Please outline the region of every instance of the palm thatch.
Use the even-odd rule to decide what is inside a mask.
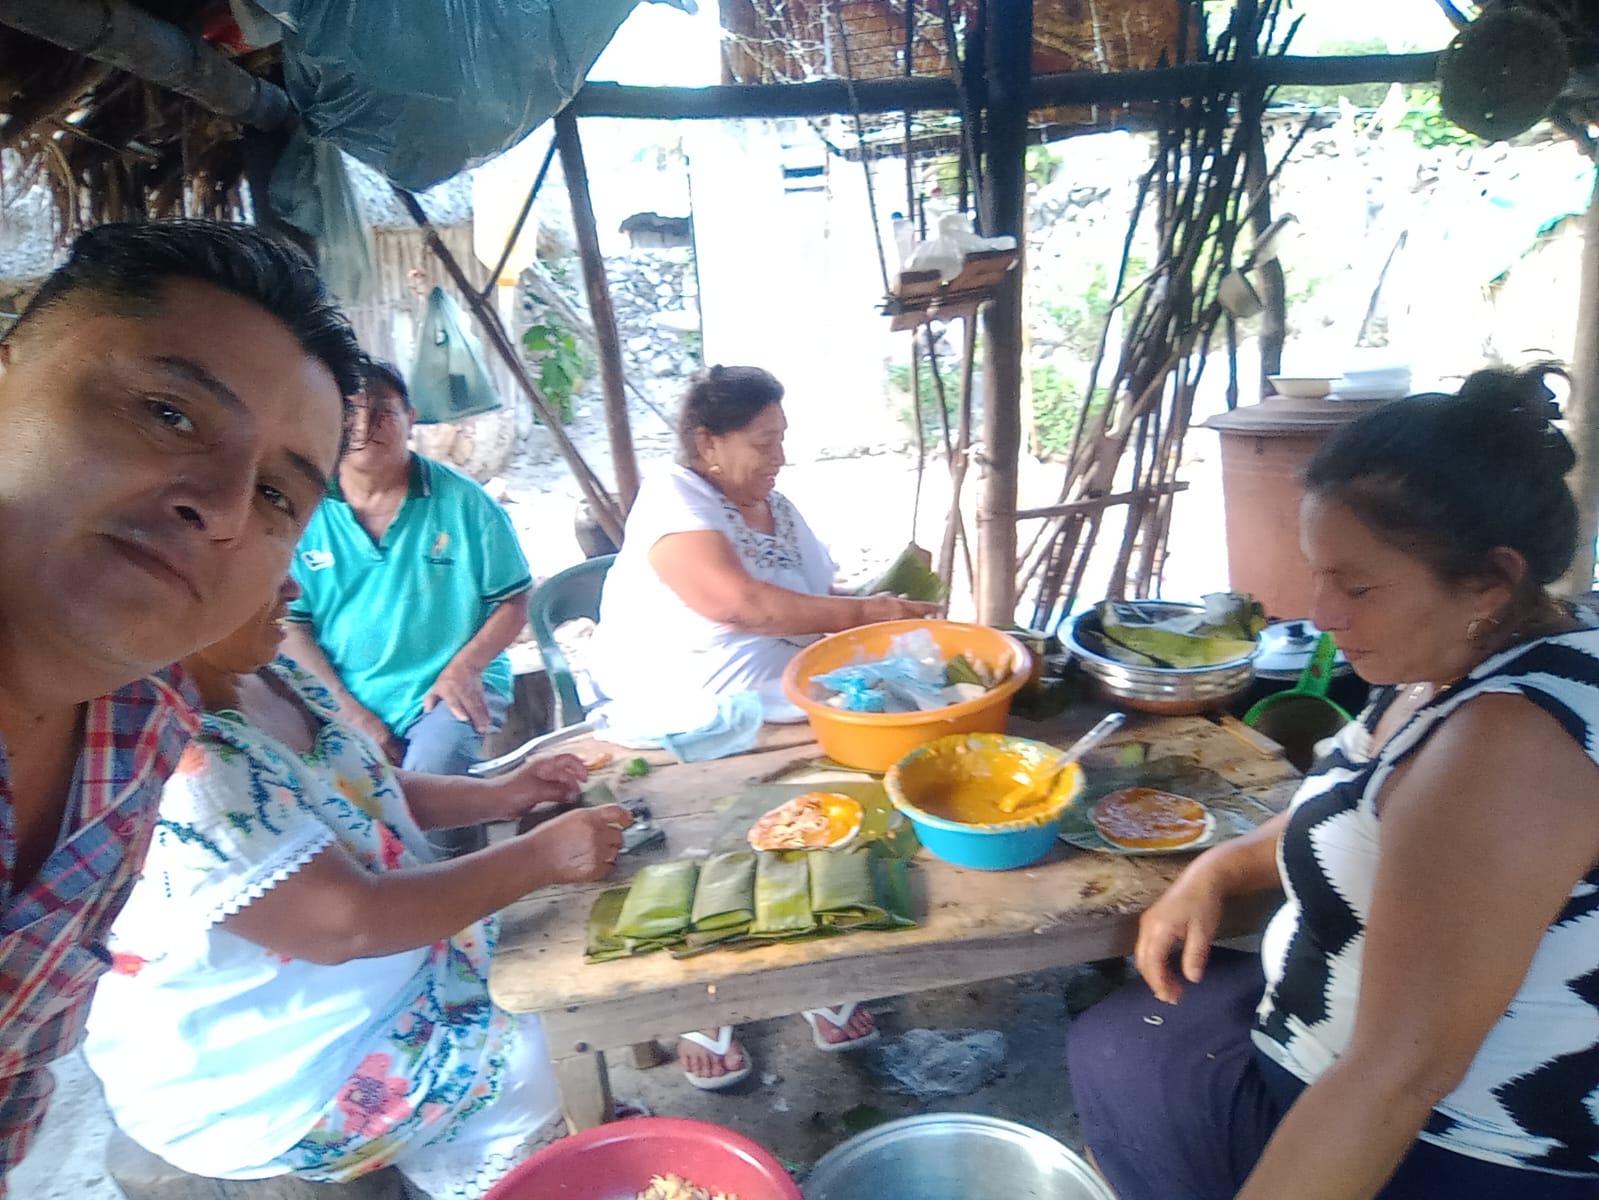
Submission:
[[[239,217],[252,210],[244,183],[247,172],[245,130],[193,101],[84,56],[0,26],[0,150],[15,151],[18,157],[8,182],[41,183],[50,190],[61,227],[67,231],[106,221],[177,215]],[[136,5],[233,55],[245,70],[279,81],[279,51],[240,48],[226,4],[210,0],[135,0]]]
[[[908,75],[939,76],[952,74],[952,49],[965,46],[968,32],[978,23],[979,0],[720,0],[723,25],[729,35],[725,68],[733,81],[744,83],[795,82],[822,78],[885,79]],[[1032,69],[1037,74],[1128,71],[1153,68],[1179,59],[1179,15],[1183,0],[1034,0]],[[1111,113],[1082,107],[1038,112],[1034,118],[1044,124],[1083,128],[1103,125]],[[910,64],[907,70],[907,16],[909,26]]]

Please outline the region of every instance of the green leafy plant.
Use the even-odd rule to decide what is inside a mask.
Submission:
[[[1479,139],[1459,127],[1443,115],[1439,90],[1435,85],[1418,85],[1406,90],[1410,108],[1399,123],[1399,127],[1410,132],[1417,146],[1427,149],[1449,146],[1476,145]]]
[[[918,358],[923,436],[929,446],[941,445],[943,425],[938,414],[938,388],[931,365],[926,357]],[[917,425],[912,403],[911,369],[907,363],[894,362],[886,367],[888,387],[903,401],[896,410],[896,417],[913,433]],[[952,432],[958,422],[960,377],[957,363],[940,361],[939,374],[943,382],[945,410]]]
[[[574,396],[589,370],[589,363],[583,348],[569,331],[554,322],[553,314],[546,311],[541,320],[527,328],[522,337],[524,352],[536,368],[539,387],[563,424],[569,424],[574,413]]]
[[[1069,452],[1083,406],[1082,389],[1077,381],[1052,364],[1045,363],[1033,367],[1030,372],[1033,416],[1033,450],[1041,457],[1063,455]],[[1101,399],[1096,401],[1096,409],[1104,403]]]

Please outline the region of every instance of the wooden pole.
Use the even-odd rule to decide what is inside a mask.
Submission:
[[[595,518],[615,544],[621,545],[623,520],[615,503],[565,432],[558,417],[531,377],[525,362],[510,341],[494,309],[480,296],[414,196],[397,186],[393,191],[424,233],[427,243],[476,317],[489,342],[521,385],[573,471],[575,479],[592,508]]]
[[[115,67],[191,99],[208,110],[254,128],[268,130],[283,126],[296,115],[286,93],[272,82],[249,73],[218,50],[175,25],[123,0],[9,0],[0,7],[0,23],[32,36]]]
[[[576,117],[567,108],[554,117],[555,135],[570,200],[600,364],[607,427],[622,512],[628,513],[639,489],[639,476],[628,412],[620,342],[596,226],[585,163]]]
[[[1023,259],[1002,278],[993,301],[984,311],[986,346],[984,370],[984,450],[986,469],[980,508],[977,607],[979,622],[1007,626],[1015,620],[1017,535],[1015,519],[1021,432],[1021,397],[1023,362],[1023,281],[1025,269],[1025,162],[1030,88],[1033,20],[1031,0],[991,0],[988,12],[988,167],[985,173],[984,231],[988,236],[1015,235]]]
[[[1024,86],[1029,108],[1140,103],[1222,92],[1242,92],[1280,84],[1326,86],[1371,83],[1423,83],[1435,80],[1438,53],[1335,56],[1267,56],[1244,63],[1196,63],[1134,71],[1105,72],[1081,71],[1040,75]],[[713,119],[801,117],[852,113],[849,80],[826,79],[800,83],[766,84],[730,84],[702,87],[646,87],[603,82],[587,82],[568,106],[576,116],[652,119]],[[854,80],[853,89],[861,112],[958,111],[961,107],[960,88],[952,77],[917,76]],[[1016,0],[993,0],[992,9],[1006,9]]]
[[[1572,384],[1567,410],[1569,432],[1578,460],[1569,478],[1578,512],[1578,549],[1570,568],[1559,584],[1559,590],[1568,595],[1581,596],[1594,589],[1596,536],[1599,532],[1599,179],[1584,220],[1584,240],[1571,379]]]

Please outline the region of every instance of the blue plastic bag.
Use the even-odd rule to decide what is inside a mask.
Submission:
[[[940,708],[954,702],[947,680],[947,663],[932,636],[925,629],[898,636],[892,641],[887,655],[879,660],[857,662],[811,678],[811,683],[836,694],[836,707],[855,712],[913,712]]]

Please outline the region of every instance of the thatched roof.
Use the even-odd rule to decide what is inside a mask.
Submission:
[[[726,62],[733,79],[741,84],[800,81],[822,78],[885,79],[904,76],[906,0],[720,0],[723,26],[730,34]],[[1034,0],[1033,71],[1038,74],[1147,70],[1178,60],[1177,3],[1172,0]],[[978,18],[978,0],[913,0],[912,74],[941,77],[953,73],[948,48],[952,27],[958,42]],[[1105,114],[1079,109],[1038,114],[1046,124],[1099,125]]]
[[[59,224],[70,227],[112,220],[175,214],[237,216],[247,208],[242,186],[247,162],[241,127],[182,97],[86,57],[0,26],[0,148],[19,152],[24,176],[43,184],[53,197]],[[228,8],[203,0],[135,0],[136,5],[199,36],[226,37],[226,23],[217,20]],[[276,48],[240,54],[235,60],[250,72],[276,79],[280,73]]]
[[[21,157],[15,151],[0,151],[0,295],[23,290],[42,279],[63,260],[72,232],[63,225],[57,206],[59,192],[29,172]],[[375,232],[416,230],[417,226],[395,196],[392,188],[378,173],[346,155],[350,177],[367,222]],[[471,178],[463,174],[418,195],[431,221],[441,229],[470,225],[473,216]]]

